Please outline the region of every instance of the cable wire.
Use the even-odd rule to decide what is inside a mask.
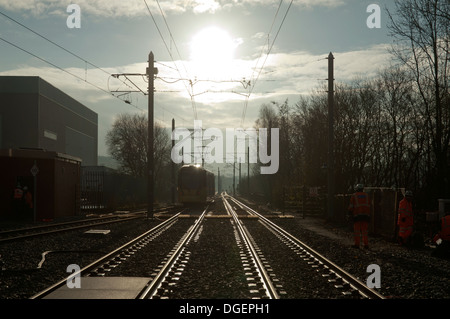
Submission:
[[[150,15],[161,38],[171,59],[174,64],[177,71],[181,79],[182,78],[183,78],[179,69],[175,62],[175,60],[170,49],[169,48],[165,39],[158,25],[154,16],[151,11],[149,6],[146,0],[144,0],[144,2]],[[197,121],[197,114],[195,101],[191,92],[187,87],[185,82],[183,82],[187,91],[189,96],[190,96],[193,107],[194,117]],[[166,22],[165,18],[161,8],[158,1],[158,5],[161,11],[161,14]],[[191,89],[192,90],[193,90],[192,81],[189,81]],[[175,42],[172,36],[172,34],[169,28],[169,32],[171,36],[173,41]],[[167,21],[166,23],[167,28],[168,26]]]
[[[10,45],[42,61],[78,79],[98,89],[122,101],[123,101],[116,96],[114,95],[110,92],[104,89],[93,83],[88,81],[77,75],[41,57],[5,39],[1,37],[0,36],[0,40],[1,40]],[[130,105],[142,111],[143,111],[141,108],[129,102]]]
[[[171,40],[173,41],[174,45],[179,57],[180,57],[180,61],[184,61],[178,49],[178,47],[171,31],[166,19],[163,11],[158,0],[156,0],[158,6],[160,10],[160,12],[165,24],[170,36]],[[186,84],[184,84],[191,98],[192,108],[193,106],[194,117],[196,121],[197,119],[197,108],[194,96],[193,87],[192,81],[189,81],[190,85],[191,91],[186,87]],[[189,78],[189,73],[186,68],[185,63],[181,62],[184,69],[188,78]],[[175,61],[172,59],[179,73],[181,78],[181,73],[176,65]]]
[[[73,52],[67,49],[43,35],[32,29],[20,22],[4,13],[0,11],[0,14],[6,18],[10,20],[24,28],[43,39],[49,42],[55,46],[59,48],[68,53],[84,62],[86,66],[85,69],[85,79],[87,79],[87,65],[90,65],[95,68],[111,76],[112,74],[104,69],[90,62],[84,58]],[[122,81],[124,84],[131,88],[132,87]]]
[[[263,69],[277,38],[284,23],[288,13],[292,5],[293,1],[294,0],[291,0],[291,1],[285,13],[277,32],[268,50],[267,54],[262,66],[261,67],[255,80],[253,82],[253,77],[254,71],[252,74],[252,85],[249,89],[248,97],[246,99],[244,106],[241,122],[241,126],[243,126],[250,96],[252,94],[257,81],[258,81],[261,73]],[[268,36],[269,36],[271,32],[280,9],[283,2],[283,0],[281,0],[278,7],[273,20]],[[257,63],[258,65],[260,59],[262,55],[262,51],[259,59],[258,57]],[[256,65],[255,68],[256,70]]]
[[[129,88],[133,87],[107,71],[75,53],[65,48],[59,44],[52,40],[4,13],[0,11],[0,15],[1,15],[17,24],[41,38],[84,62],[86,66],[89,65],[109,75],[107,83],[108,91],[87,80],[87,66],[85,69],[85,79],[73,73],[68,71],[57,65],[13,43],[3,38],[0,39],[6,43],[38,59],[43,62],[48,64],[88,84],[93,86],[98,89],[116,98],[121,101],[134,107],[144,113],[144,110],[138,106],[134,104],[128,100],[121,99],[120,96],[127,94],[118,89],[115,91],[109,90],[109,79],[113,77],[122,83]],[[139,92],[146,96],[146,93],[128,77],[125,76],[126,81],[128,81],[139,91],[129,91],[132,92]],[[159,106],[161,109],[178,117],[182,120],[186,122],[186,120],[178,115],[161,106]],[[114,93],[122,93],[124,94],[114,95]],[[166,65],[164,66],[171,67]]]

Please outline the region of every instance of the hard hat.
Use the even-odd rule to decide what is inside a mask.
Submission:
[[[358,184],[355,186],[355,190],[360,191],[362,191],[364,189],[364,185],[362,184]]]
[[[408,190],[405,192],[405,196],[410,197],[414,196],[413,195],[412,191]]]

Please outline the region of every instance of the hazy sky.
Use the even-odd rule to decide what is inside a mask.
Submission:
[[[327,56],[332,51],[335,58],[335,79],[340,82],[349,81],[358,76],[371,76],[390,63],[391,57],[387,51],[392,39],[388,37],[386,6],[393,10],[393,1],[335,0],[308,0],[286,1],[252,0],[128,0],[67,1],[45,0],[0,0],[0,75],[38,75],[99,114],[99,155],[106,155],[105,134],[110,129],[116,115],[122,113],[147,112],[147,96],[141,93],[131,93],[115,98],[109,92],[135,88],[131,82],[122,83],[110,75],[128,73],[145,74],[149,51],[153,52],[159,72],[155,84],[155,120],[169,128],[173,117],[179,127],[193,127],[195,118],[203,121],[203,127],[233,128],[253,126],[261,104],[272,101],[283,102],[287,97],[292,104],[298,101],[299,97],[324,84],[327,77]],[[366,20],[373,13],[365,11],[370,4],[377,4],[381,9],[381,28],[368,28]],[[70,2],[80,7],[80,28],[69,28],[67,21],[76,22],[74,11],[66,12]],[[147,92],[147,84],[143,75],[129,77],[143,92]],[[48,40],[42,38],[31,31],[44,35]]]

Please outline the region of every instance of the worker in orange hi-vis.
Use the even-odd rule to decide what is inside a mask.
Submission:
[[[354,237],[354,245],[351,247],[358,248],[360,247],[361,236],[362,237],[364,248],[368,249],[368,232],[370,217],[370,201],[369,196],[364,190],[364,185],[358,184],[355,188],[355,193],[351,196],[348,210],[349,216],[353,221]]]
[[[412,191],[407,190],[403,199],[399,202],[398,217],[397,224],[399,228],[398,233],[398,240],[400,245],[404,245],[408,244],[411,235],[413,231],[414,218],[413,214],[412,201],[413,196]]]

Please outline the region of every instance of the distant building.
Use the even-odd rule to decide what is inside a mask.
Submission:
[[[41,149],[55,152],[79,158],[82,160],[81,165],[86,166],[97,166],[98,132],[98,115],[94,112],[68,95],[37,76],[0,76],[0,149],[17,149],[24,148]]]

